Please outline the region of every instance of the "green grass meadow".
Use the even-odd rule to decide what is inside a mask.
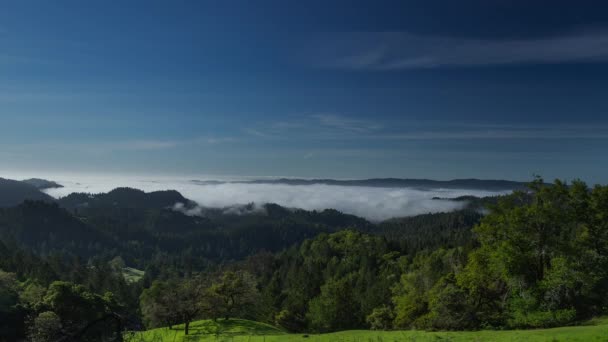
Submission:
[[[161,328],[130,334],[125,338],[129,342],[149,341],[154,342],[200,342],[206,341],[251,342],[354,342],[439,341],[532,341],[578,341],[583,342],[608,341],[608,318],[593,320],[584,325],[549,329],[492,331],[488,330],[468,332],[446,332],[404,331],[379,331],[357,330],[323,334],[290,334],[270,325],[246,320],[232,319],[228,321],[220,320],[216,322],[208,320],[204,320],[191,323],[189,336],[184,335],[183,326],[176,326],[172,329]]]

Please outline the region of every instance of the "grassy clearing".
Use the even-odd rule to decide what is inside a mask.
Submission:
[[[524,342],[531,341],[557,341],[604,342],[608,341],[608,318],[598,318],[580,326],[532,330],[483,331],[467,332],[435,332],[413,331],[394,331],[384,332],[359,330],[316,335],[312,334],[289,334],[275,327],[265,324],[246,320],[234,319],[227,321],[220,320],[216,322],[205,320],[192,323],[190,335],[184,337],[183,326],[176,326],[172,329],[161,328],[133,334],[126,339],[130,342],[198,342],[215,341],[238,342],[339,342],[386,342],[409,341],[415,342],[432,341],[449,341],[453,342],[468,341]]]
[[[145,272],[142,270],[137,269],[130,267],[124,267],[122,271],[123,277],[125,278],[126,282],[133,283],[138,281],[143,278]]]

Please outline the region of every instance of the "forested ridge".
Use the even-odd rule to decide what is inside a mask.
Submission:
[[[75,194],[58,201],[27,201],[0,211],[0,341],[27,337],[30,341],[93,341],[122,339],[121,331],[181,324],[204,318],[221,320],[236,317],[271,323],[293,332],[324,332],[349,329],[399,329],[464,330],[551,327],[572,324],[608,311],[608,186],[589,187],[582,182],[546,184],[539,179],[530,184],[529,189],[498,198],[470,199],[466,209],[447,213],[428,214],[374,223],[333,210],[311,211],[284,208],[275,204],[235,211],[208,209],[200,216],[188,216],[173,207],[176,202],[192,205],[176,191],[149,195],[133,189],[119,189],[104,195]],[[146,271],[140,279],[130,279],[124,275],[128,267]]]

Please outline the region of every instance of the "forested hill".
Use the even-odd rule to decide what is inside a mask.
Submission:
[[[26,182],[17,181],[8,179],[0,178],[0,207],[8,207],[17,205],[27,200],[36,200],[50,202],[55,201],[52,197],[40,191],[39,188]]]
[[[61,208],[57,204],[38,201],[27,201],[15,207],[7,208],[0,208],[0,240],[16,243],[37,254],[44,255],[60,251],[65,254],[83,257],[89,257],[106,253],[115,253],[118,249],[118,238],[110,235],[89,224]]]
[[[144,208],[153,209],[172,208],[176,203],[191,204],[191,201],[182,196],[180,193],[174,190],[146,192],[137,189],[122,187],[124,188],[117,188],[107,193],[94,194],[80,193],[73,193],[65,197],[59,199],[58,203],[63,207],[71,209],[78,208]]]
[[[98,205],[76,206],[68,210],[54,203],[27,201],[18,206],[0,209],[0,239],[14,241],[38,254],[47,254],[54,251],[87,258],[96,255],[120,255],[131,265],[142,268],[148,267],[155,255],[164,254],[178,258],[187,253],[194,264],[202,265],[205,260],[218,261],[238,260],[261,250],[278,251],[324,232],[333,232],[349,228],[367,232],[374,231],[374,226],[364,219],[332,210],[316,211],[292,210],[273,204],[263,205],[263,212],[244,214],[227,212],[220,209],[209,209],[204,217],[186,215],[167,206],[161,201],[135,206],[116,206],[114,201],[89,202]]]
[[[384,178],[357,180],[312,179],[279,178],[281,179],[264,179],[244,181],[235,181],[231,183],[266,184],[305,185],[312,185],[317,184],[341,186],[358,186],[396,188],[443,189],[460,189],[483,190],[493,191],[514,190],[521,190],[526,188],[527,183],[521,182],[502,180],[461,179],[442,181],[426,179],[414,179]],[[226,182],[216,181],[201,181],[193,180],[192,182],[199,184],[220,184]]]
[[[336,210],[309,211],[298,209],[290,209],[274,204],[266,204],[262,206],[246,205],[241,207],[200,209],[197,215],[188,215],[174,208],[175,203],[193,204],[176,191],[167,191],[147,193],[135,189],[119,188],[105,194],[73,194],[48,204],[32,201],[0,210],[0,239],[13,241],[34,252],[42,255],[56,252],[81,257],[121,255],[131,267],[144,268],[153,266],[156,256],[162,255],[183,267],[196,269],[208,262],[229,261],[239,260],[262,250],[277,252],[323,233],[329,233],[351,229],[384,237],[393,245],[411,252],[422,249],[434,247],[447,241],[453,246],[458,246],[469,241],[470,229],[481,217],[475,210],[469,210],[425,215],[410,219],[392,220],[376,224],[356,216],[342,213]],[[157,272],[164,272],[161,266]]]
[[[485,200],[477,199],[469,210],[424,215],[408,219],[397,219],[375,224],[359,217],[334,210],[310,211],[286,208],[276,204],[234,206],[227,208],[201,208],[176,191],[159,191],[147,193],[133,188],[118,188],[106,193],[96,194],[76,193],[54,200],[29,184],[5,180],[4,184],[9,184],[17,189],[18,199],[42,199],[50,204],[29,201],[0,211],[0,238],[12,240],[36,253],[45,254],[55,251],[86,258],[96,255],[120,254],[130,265],[142,268],[148,267],[152,258],[163,253],[184,260],[181,255],[185,253],[195,257],[191,267],[195,268],[209,261],[239,260],[261,250],[276,252],[320,234],[352,229],[385,237],[393,245],[411,252],[448,243],[452,246],[462,245],[469,240],[471,227],[482,217],[476,212]],[[176,202],[183,205],[176,208]]]

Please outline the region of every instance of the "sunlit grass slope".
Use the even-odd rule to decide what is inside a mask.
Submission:
[[[302,341],[317,342],[353,342],[440,341],[495,341],[499,342],[532,341],[578,341],[583,342],[608,341],[608,319],[604,318],[590,321],[588,325],[548,329],[526,330],[458,332],[389,331],[391,332],[367,331],[358,330],[316,335],[312,334],[289,334],[275,327],[265,324],[246,320],[234,319],[227,321],[220,320],[216,322],[205,320],[192,323],[189,337],[184,335],[183,326],[176,326],[172,329],[164,328],[155,329],[135,334],[128,338],[127,341],[175,342],[190,341],[195,342],[202,341],[267,342],[298,342]]]

